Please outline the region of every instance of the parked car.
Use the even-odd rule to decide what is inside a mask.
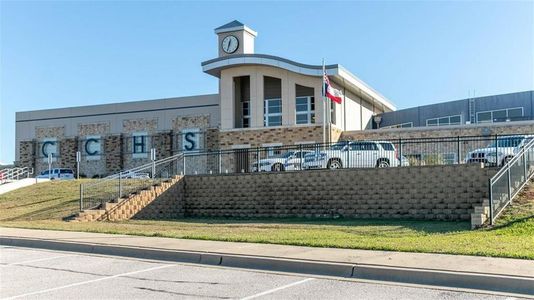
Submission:
[[[300,170],[301,161],[306,154],[313,153],[312,151],[306,151],[289,151],[283,154],[262,159],[254,163],[252,169],[253,172],[262,171],[273,171],[273,172],[289,170]]]
[[[150,179],[150,175],[149,173],[145,173],[129,171],[121,174],[121,178],[126,179]]]
[[[42,171],[39,175],[35,177],[41,179],[46,179],[50,178],[52,180],[70,180],[75,179],[73,170],[64,168],[53,168],[55,169],[51,169],[49,174],[49,170]]]
[[[395,146],[391,142],[383,141],[353,141],[349,142],[341,142],[331,147],[328,150],[315,152],[307,155],[304,160],[304,168],[308,169],[319,168],[328,168],[332,169],[345,168],[366,168],[377,167],[381,168],[390,167],[395,167],[399,165]]]
[[[534,137],[534,135],[527,135],[525,136],[510,136],[498,137],[496,141],[484,148],[479,148],[468,153],[465,158],[465,163],[479,163],[481,162],[491,166],[502,166],[510,160],[522,149],[524,145],[531,141]]]

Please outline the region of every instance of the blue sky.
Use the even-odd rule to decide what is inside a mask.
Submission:
[[[259,32],[256,42],[256,52],[275,55],[309,64],[320,64],[323,57],[327,63],[340,63],[384,95],[401,108],[465,98],[471,90],[476,90],[476,95],[488,95],[534,89],[534,2],[462,2],[327,2],[183,2],[161,1],[112,2],[104,1],[42,2],[0,1],[0,162],[11,162],[14,158],[15,112],[19,111],[213,93],[217,93],[217,79],[201,72],[200,62],[217,56],[217,44],[214,28],[236,19]]]

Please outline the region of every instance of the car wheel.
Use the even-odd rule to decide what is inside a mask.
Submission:
[[[271,169],[273,170],[271,171],[277,172],[284,171],[284,166],[282,164],[278,163],[277,163],[273,165]]]
[[[388,168],[390,166],[388,161],[383,159],[382,160],[378,160],[377,163],[377,168]]]
[[[329,161],[327,167],[330,169],[338,169],[342,168],[342,163],[337,159],[333,159]]]

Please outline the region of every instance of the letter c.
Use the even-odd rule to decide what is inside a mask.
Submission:
[[[98,140],[94,138],[90,138],[89,140],[88,138],[85,144],[85,150],[88,155],[91,156],[98,154],[98,150],[92,151],[90,151],[89,147],[91,143],[98,143]]]
[[[48,157],[48,154],[50,154],[46,151],[48,147],[48,145],[54,145],[57,143],[54,141],[47,141],[42,144],[41,151],[44,157]],[[52,155],[53,156],[54,156],[53,152]]]

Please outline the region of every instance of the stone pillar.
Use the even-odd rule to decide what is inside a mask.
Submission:
[[[123,141],[121,135],[112,135],[104,137],[104,151],[106,158],[106,169],[108,174],[117,173],[123,169],[123,156],[122,158],[123,150]]]
[[[154,139],[153,144],[156,149],[156,158],[157,160],[168,157],[172,155],[172,131],[168,131],[170,132],[161,132],[154,135]]]
[[[75,171],[76,169],[76,153],[78,150],[78,143],[77,138],[65,138],[60,141],[59,149],[60,157],[60,167],[65,168],[71,169]]]
[[[19,166],[21,167],[25,167],[34,168],[34,171],[36,175],[37,170],[35,170],[36,164],[35,166],[36,156],[36,145],[35,141],[21,141],[19,147],[19,159]]]
[[[220,148],[219,141],[219,128],[210,128],[205,131],[205,143],[207,151],[210,151],[216,153],[208,156],[207,166],[208,170],[212,170],[216,174],[219,170],[219,159],[223,160],[222,159],[217,152]],[[221,164],[222,166],[222,161]]]

